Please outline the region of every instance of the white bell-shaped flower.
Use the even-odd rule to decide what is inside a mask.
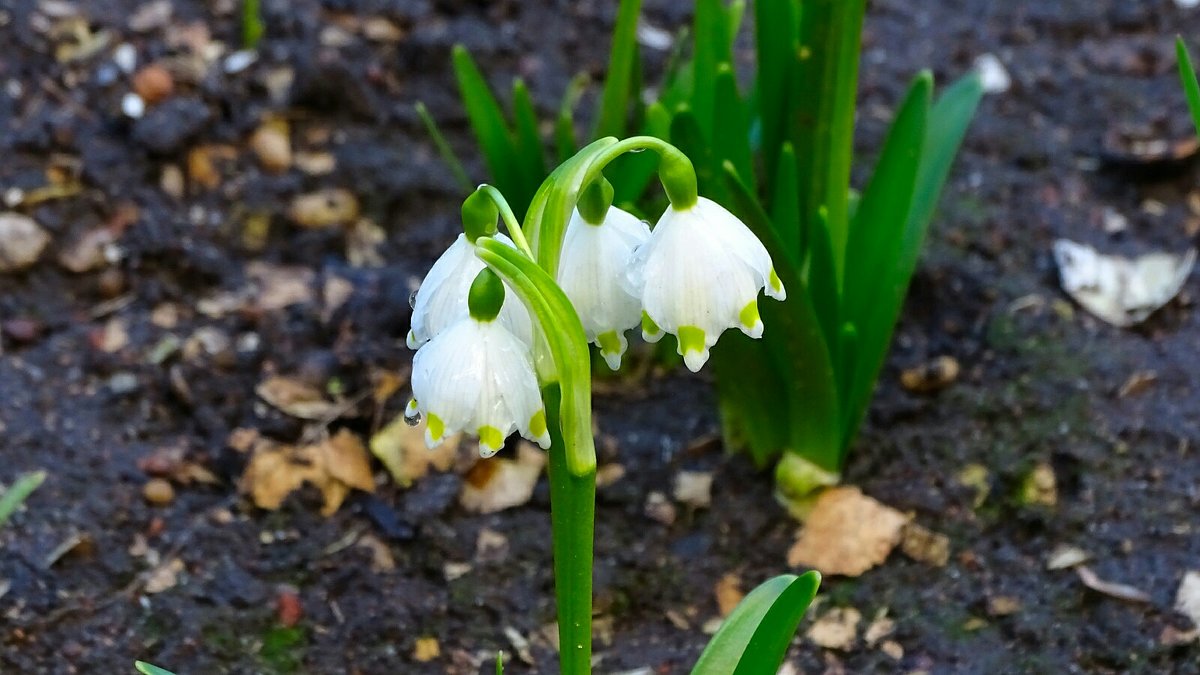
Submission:
[[[599,224],[588,223],[577,208],[573,214],[566,231],[559,264],[558,283],[578,312],[588,340],[600,347],[601,354],[611,369],[617,370],[628,344],[624,332],[638,325],[641,314],[641,299],[630,292],[627,284],[623,281],[636,248],[648,241],[651,235],[648,225],[626,211],[610,206]]]
[[[425,439],[428,447],[435,447],[447,435],[462,431],[478,434],[480,455],[489,457],[496,453],[514,430],[546,449],[550,444],[545,413],[529,348],[499,320],[481,320],[468,315],[435,336],[419,349],[414,358],[411,378],[413,398],[404,414],[411,418],[422,414],[427,421]]]
[[[406,342],[410,349],[417,349],[468,314],[467,297],[468,291],[477,274],[485,267],[475,254],[473,243],[461,234],[432,266],[415,295],[412,311],[411,326]],[[532,343],[532,325],[527,308],[510,292],[499,314],[499,320],[515,335],[528,345]],[[512,240],[503,234],[496,234],[494,238],[514,247]]]
[[[763,326],[756,303],[759,290],[778,300],[784,300],[787,295],[764,246],[746,226],[731,213],[713,201],[700,197],[694,205],[681,209],[671,205],[658,222],[648,243],[636,252],[626,279],[631,291],[640,298],[643,306],[642,326],[645,339],[654,343],[666,332],[678,336],[679,351],[690,371],[698,371],[709,358],[709,351],[724,330],[736,327],[752,338],[761,338]]]

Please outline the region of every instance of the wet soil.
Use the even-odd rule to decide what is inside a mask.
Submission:
[[[543,628],[553,621],[547,488],[543,479],[529,504],[493,515],[470,515],[457,505],[459,474],[433,476],[404,491],[383,478],[375,495],[355,494],[333,517],[321,517],[316,491],[300,491],[275,512],[259,511],[235,490],[246,457],[229,446],[230,432],[242,427],[290,443],[304,425],[256,400],[255,385],[278,372],[351,393],[370,391],[372,373],[407,368],[408,294],[456,229],[458,190],[419,125],[411,104],[424,99],[456,148],[474,157],[447,65],[450,45],[466,42],[498,85],[520,74],[548,114],[574,72],[602,73],[613,9],[605,3],[265,1],[267,32],[255,64],[230,74],[221,63],[198,70],[137,122],[120,113],[130,77],[113,63],[114,46],[129,42],[142,63],[178,57],[213,41],[238,44],[236,2],[150,2],[174,11],[158,22],[138,2],[1,2],[0,188],[29,193],[65,171],[80,189],[20,210],[34,217],[54,238],[42,260],[24,273],[0,276],[0,483],[39,468],[50,476],[0,536],[0,673],[122,673],[139,657],[188,673],[491,673],[491,655],[527,637],[532,664],[513,659],[509,673],[557,671]],[[896,554],[860,579],[828,579],[817,614],[838,605],[893,618],[900,658],[862,640],[835,652],[798,638],[788,659],[802,672],[1067,673],[1200,673],[1200,646],[1163,639],[1191,627],[1171,606],[1184,571],[1200,568],[1200,318],[1194,310],[1195,274],[1180,298],[1135,330],[1113,329],[1064,301],[1048,250],[1063,235],[1115,251],[1184,250],[1200,222],[1188,202],[1197,174],[1188,161],[1157,171],[1112,169],[1102,161],[1105,135],[1115,128],[1148,127],[1175,139],[1189,134],[1170,49],[1174,34],[1200,35],[1200,15],[1167,1],[872,3],[864,41],[858,147],[861,168],[869,166],[908,77],[926,66],[944,83],[990,51],[1009,67],[1013,88],[985,99],[947,188],[868,421],[852,453],[845,480],[950,538],[950,562],[939,568]],[[625,477],[599,494],[596,574],[600,672],[684,673],[703,646],[717,579],[736,572],[748,587],[782,570],[796,527],[772,498],[771,476],[719,447],[710,381],[681,373],[655,374],[621,392],[597,396],[604,462],[623,464]],[[384,236],[369,267],[344,228],[298,229],[284,215],[293,196],[326,187],[348,188]],[[245,142],[268,112],[287,116],[296,144],[335,155],[332,173],[264,172]],[[247,287],[262,262],[286,267],[312,292],[284,308],[204,313],[200,299]],[[683,468],[716,471],[712,508],[680,511],[670,526],[643,515],[648,494],[669,491]],[[154,507],[142,497],[151,455],[175,447],[218,481],[177,485],[171,503]],[[1063,543],[1084,548],[1098,577],[1145,590],[1149,602],[1127,603],[1085,588],[1074,571],[1045,569],[1049,552]],[[937,395],[912,395],[897,384],[899,370],[943,354],[959,359],[964,375]],[[97,53],[63,64],[56,24],[79,14],[87,38],[109,31]],[[88,271],[73,273],[57,260],[102,227],[113,235],[106,257]],[[367,435],[403,403],[400,395],[379,410],[365,402],[333,425]],[[1020,498],[1023,482],[1035,466],[1052,468],[1058,503],[1038,506]],[[147,550],[182,563],[161,593],[146,593]],[[655,1],[645,22],[670,32],[687,20],[687,9]],[[209,187],[188,153],[224,145]],[[986,496],[957,479],[970,464],[986,467]],[[327,302],[321,292],[334,277],[353,288],[343,304]],[[1122,397],[1121,385],[1140,370],[1158,375],[1148,387]],[[385,570],[357,538],[381,540],[395,567]],[[422,636],[436,636],[441,655],[419,662],[415,645]],[[503,535],[508,546],[477,556],[483,530]],[[1128,217],[1125,232],[1104,231],[1106,208]],[[447,563],[470,563],[470,572],[447,582]],[[384,18],[395,31],[363,29],[367,17]],[[666,54],[645,49],[652,69]]]

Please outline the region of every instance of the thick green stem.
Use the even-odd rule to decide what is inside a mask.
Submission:
[[[589,675],[591,671],[593,545],[595,509],[595,469],[583,475],[576,475],[569,469],[566,442],[560,430],[560,391],[557,384],[549,384],[541,391],[546,408],[551,444],[549,452],[549,469],[556,599],[558,610],[560,668],[563,675]]]

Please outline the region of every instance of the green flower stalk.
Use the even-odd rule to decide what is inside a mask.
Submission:
[[[408,345],[416,349],[412,377],[413,396],[405,415],[427,418],[426,443],[433,447],[449,434],[462,431],[478,435],[481,456],[490,457],[514,431],[548,449],[562,672],[572,675],[591,672],[591,598],[596,459],[591,422],[590,342],[598,345],[607,363],[616,369],[627,344],[626,332],[639,326],[648,340],[670,332],[679,338],[679,351],[692,371],[701,368],[722,332],[735,327],[751,337],[760,337],[765,330],[756,305],[759,291],[782,300],[785,292],[766,249],[743,223],[718,204],[698,195],[696,174],[689,159],[673,146],[652,136],[625,139],[605,138],[589,145],[554,171],[533,196],[522,224],[496,187],[482,185],[463,202],[464,231],[435,263],[417,294]],[[603,169],[625,153],[648,149],[660,155],[658,176],[671,203],[652,232],[634,216],[612,205],[613,192]],[[502,222],[509,236],[498,233],[497,219]]]

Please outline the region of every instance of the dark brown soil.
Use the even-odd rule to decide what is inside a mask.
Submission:
[[[136,657],[192,673],[490,673],[493,652],[514,649],[505,629],[530,637],[553,620],[548,501],[544,478],[530,504],[494,515],[472,516],[457,506],[458,474],[435,475],[404,491],[385,481],[374,496],[357,494],[330,519],[320,516],[315,492],[297,494],[278,512],[257,511],[234,489],[246,458],[226,445],[231,431],[242,426],[284,441],[296,441],[302,424],[256,401],[254,386],[271,372],[367,392],[371,372],[407,367],[408,293],[457,228],[457,189],[416,120],[411,104],[424,99],[458,148],[474,157],[448,69],[449,45],[466,42],[498,85],[523,75],[546,113],[577,70],[602,73],[613,9],[605,2],[264,1],[268,26],[257,63],[234,75],[213,66],[133,124],[119,110],[130,79],[112,64],[113,46],[128,41],[144,63],[182,52],[170,36],[195,21],[232,46],[240,39],[234,2],[169,2],[174,14],[161,26],[137,33],[128,25],[141,5],[131,0],[73,3],[90,31],[110,30],[112,43],[91,58],[60,64],[48,28],[71,3],[0,2],[0,189],[44,186],[50,164],[76,171],[83,190],[27,209],[54,237],[42,261],[23,274],[1,276],[0,483],[37,468],[50,476],[0,537],[0,673],[125,673]],[[1062,235],[1117,251],[1184,250],[1200,216],[1187,206],[1197,175],[1188,162],[1162,170],[1110,169],[1100,160],[1109,130],[1149,126],[1174,139],[1189,134],[1170,47],[1174,34],[1200,35],[1200,14],[1166,2],[1089,1],[1023,2],[877,0],[867,20],[859,118],[860,169],[870,166],[887,118],[912,73],[930,66],[940,83],[964,73],[978,54],[995,52],[1013,73],[1012,90],[985,99],[947,189],[870,417],[850,459],[846,480],[952,539],[949,565],[940,569],[897,554],[859,579],[826,581],[822,603],[894,618],[900,661],[859,640],[849,651],[830,652],[798,638],[790,658],[802,672],[1067,673],[1197,673],[1200,647],[1162,639],[1191,626],[1170,608],[1184,571],[1200,568],[1200,318],[1185,296],[1134,330],[1113,329],[1063,302],[1049,250]],[[685,673],[707,639],[700,627],[716,613],[713,583],[733,571],[749,586],[783,570],[796,526],[773,500],[771,476],[701,440],[717,431],[708,379],[675,372],[597,399],[598,427],[610,438],[603,461],[624,464],[626,477],[599,494],[596,579],[597,609],[612,629],[598,641],[599,672]],[[324,187],[348,187],[386,235],[379,268],[351,265],[343,229],[298,230],[283,215],[292,196]],[[199,298],[244,287],[252,260],[311,269],[317,299],[269,312],[235,312],[214,320],[195,310]],[[244,143],[264,112],[287,113],[294,137],[331,150],[338,168],[326,176],[263,173]],[[715,470],[714,504],[665,526],[643,516],[644,501],[686,467]],[[221,479],[220,485],[180,485],[167,507],[144,502],[145,457],[171,446]],[[214,143],[235,147],[214,189],[190,182],[179,199],[159,187],[164,166],[184,166],[189,149]],[[118,232],[116,262],[76,275],[55,262],[79,237],[119,218],[133,205],[138,215]],[[1060,543],[1084,548],[1098,577],[1146,590],[1149,603],[1125,603],[1085,588],[1073,571],[1046,571],[1045,558]],[[965,374],[938,396],[916,396],[898,386],[897,371],[941,354],[957,357]],[[354,32],[337,48],[321,33],[337,18],[385,17],[404,32],[399,42],[369,40]],[[184,564],[173,587],[153,595],[142,592],[147,557],[130,552],[137,540]],[[1039,462],[1053,467],[1058,505],[1032,507],[1018,498],[1022,481]],[[203,328],[229,346],[150,358],[168,335],[186,341]],[[398,396],[381,412],[365,404],[339,423],[365,435],[403,402]],[[351,281],[354,293],[332,316],[323,316],[322,283],[333,276]],[[356,532],[383,540],[396,569],[373,572],[371,551],[344,543]],[[485,527],[508,537],[507,553],[490,562],[475,561],[477,536]],[[672,31],[688,17],[674,2],[653,2],[645,21]],[[557,672],[552,649],[533,639],[534,667],[514,660],[508,672]],[[250,213],[272,214],[264,246],[248,245],[242,231]],[[970,463],[988,467],[986,501],[955,478]],[[286,628],[277,604],[290,586],[298,595],[304,618]],[[294,84],[276,101],[264,82],[280,66],[294,69]],[[102,329],[115,317],[127,325],[128,345],[106,351]],[[1137,370],[1158,373],[1146,391],[1120,398],[1120,386]],[[412,659],[420,636],[437,636],[442,656],[423,664]],[[1125,233],[1108,236],[1101,226],[1106,207],[1129,216]],[[177,326],[163,329],[151,313],[166,302],[180,308]],[[468,575],[445,582],[447,562],[472,562]],[[1016,601],[1014,613],[988,611],[996,597]],[[646,50],[652,68],[666,56]]]

